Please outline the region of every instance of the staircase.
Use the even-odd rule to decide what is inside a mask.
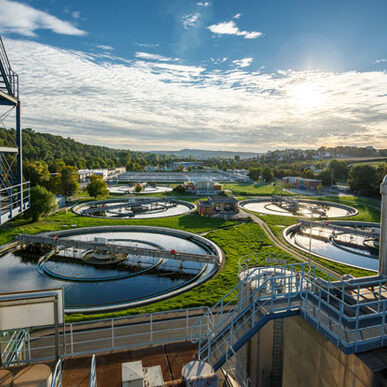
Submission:
[[[18,98],[19,94],[18,75],[13,71],[10,65],[8,58],[1,36],[0,37],[0,92],[5,94],[14,98]]]
[[[387,342],[387,330],[386,319],[387,299],[381,295],[387,293],[386,279],[381,277],[368,277],[346,281],[307,263],[290,265],[254,268],[239,272],[239,283],[201,318],[192,326],[191,341],[198,342],[198,358],[211,364],[217,371],[270,320],[281,319],[298,314],[345,353],[357,353],[368,349],[384,347]],[[280,384],[282,356],[282,329],[280,321],[275,332],[273,360],[273,382]],[[380,289],[378,297],[372,289]]]

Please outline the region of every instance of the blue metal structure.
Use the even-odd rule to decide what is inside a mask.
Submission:
[[[4,120],[14,109],[16,112],[16,139],[12,139],[14,146],[0,146],[0,225],[18,215],[28,209],[30,204],[29,187],[29,182],[23,183],[22,162],[22,141],[21,118],[21,103],[19,97],[19,80],[18,76],[12,69],[2,40],[0,35],[0,107],[5,107],[5,113],[0,114],[0,125],[5,128]],[[16,166],[13,165],[16,158]]]
[[[252,268],[244,268],[239,272],[239,284],[229,292],[192,327],[191,340],[199,343],[198,358],[212,364],[216,370],[220,368],[270,320],[298,315],[303,318],[328,339],[347,354],[360,352],[385,346],[387,339],[386,310],[387,306],[387,278],[380,276],[344,280],[308,263]]]

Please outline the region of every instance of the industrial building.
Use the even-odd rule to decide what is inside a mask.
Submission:
[[[197,195],[216,195],[220,194],[222,190],[222,186],[218,183],[213,182],[211,179],[193,179],[189,181],[184,183],[184,188],[186,193],[189,193]]]
[[[197,200],[198,213],[202,216],[210,216],[216,214],[227,214],[234,213],[238,212],[238,200],[232,197],[226,196],[216,196],[212,197],[208,197],[207,200]]]
[[[305,190],[309,190],[314,191],[318,190],[321,185],[322,181],[317,179],[310,179],[298,177],[288,176],[282,178],[283,181],[291,185],[291,188],[295,188]]]

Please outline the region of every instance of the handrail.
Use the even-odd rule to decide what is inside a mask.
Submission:
[[[96,364],[96,358],[95,354],[93,354],[91,364],[90,376],[89,383],[89,387],[97,387],[97,381]]]
[[[2,39],[0,35],[0,73],[3,73],[4,77],[4,81],[9,94],[15,97],[18,97],[18,76],[12,69]]]
[[[51,386],[49,387],[61,387],[62,385],[62,360],[60,359],[59,358],[56,364],[53,376],[51,382]]]
[[[232,338],[232,332],[239,330],[238,324],[246,324],[245,317],[251,312],[255,315],[260,312],[258,320],[252,320],[252,324],[257,324],[262,317],[269,318],[275,318],[274,312],[285,311],[291,311],[299,313],[305,318],[315,323],[317,328],[327,332],[328,336],[333,337],[338,346],[349,351],[356,351],[360,343],[376,343],[384,341],[385,313],[387,306],[387,300],[380,297],[381,293],[386,286],[386,279],[373,277],[370,282],[379,286],[379,298],[375,300],[366,300],[362,302],[360,295],[361,285],[367,284],[367,280],[354,284],[336,277],[328,273],[328,282],[317,278],[315,265],[306,263],[286,265],[281,267],[258,267],[239,275],[239,283],[232,289],[206,314],[194,323],[191,330],[191,338],[197,338],[199,342],[199,359],[203,354],[208,361],[211,354],[222,346],[227,337],[238,345],[237,339]],[[204,324],[209,317],[211,312],[214,323],[211,327]],[[357,291],[357,298],[345,292],[350,289]],[[369,293],[362,291],[361,295],[366,297]],[[361,332],[368,333],[368,336],[361,336]],[[346,337],[341,333],[347,332]]]
[[[1,354],[1,357],[3,364],[9,364],[15,360],[22,349],[24,345],[29,339],[29,331],[26,329],[22,330],[18,330],[14,331],[12,335],[8,341],[7,344]]]

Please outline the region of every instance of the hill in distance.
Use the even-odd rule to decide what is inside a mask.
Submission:
[[[203,160],[211,158],[233,158],[237,155],[242,159],[252,158],[253,157],[257,157],[260,153],[248,152],[242,152],[222,151],[218,151],[195,149],[183,149],[178,151],[152,151],[149,153],[164,155],[173,155],[177,157],[182,158],[190,157],[194,159]]]

